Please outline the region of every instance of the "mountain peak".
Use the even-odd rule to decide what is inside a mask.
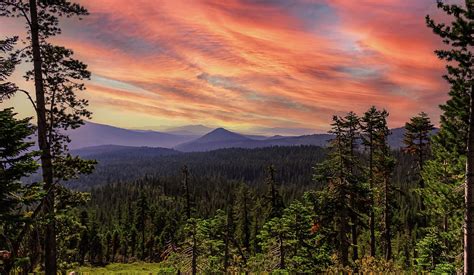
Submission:
[[[221,148],[232,147],[238,143],[241,143],[254,140],[240,134],[232,132],[226,129],[220,127],[213,130],[209,132],[203,136],[192,141],[177,146],[176,149],[184,151],[206,151]]]
[[[240,134],[233,132],[221,127],[215,129],[201,137],[196,140],[196,141],[203,142],[212,142],[231,141],[250,140],[250,139]]]
[[[208,134],[215,133],[234,133],[224,128],[220,127],[218,128],[217,128],[208,133]]]

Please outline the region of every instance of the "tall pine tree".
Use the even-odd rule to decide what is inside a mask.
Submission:
[[[265,180],[265,183],[268,188],[268,193],[267,198],[269,202],[269,218],[280,217],[281,217],[282,212],[284,207],[283,200],[280,194],[278,189],[277,184],[275,177],[275,169],[273,165],[270,165],[266,170],[267,176]]]
[[[405,124],[405,130],[403,142],[404,144],[403,150],[409,154],[414,156],[417,164],[416,170],[418,175],[419,185],[418,187],[422,189],[425,187],[425,183],[421,174],[424,168],[424,165],[428,158],[430,154],[430,137],[434,129],[434,125],[431,122],[427,114],[422,111],[419,115],[411,118],[410,121]],[[422,198],[421,197],[420,205],[420,209],[422,212],[425,211],[425,206]],[[422,221],[421,227],[425,226],[426,222]]]
[[[333,116],[332,131],[330,131],[334,136],[329,145],[328,159],[319,165],[316,170],[315,180],[327,182],[328,187],[320,193],[320,222],[324,227],[334,227],[335,240],[334,245],[336,246],[340,262],[343,266],[348,266],[349,262],[349,248],[352,244],[353,250],[353,260],[358,259],[357,238],[357,227],[362,224],[361,218],[365,210],[362,202],[366,200],[367,191],[360,176],[359,162],[356,150],[359,137],[359,118],[351,111],[347,116],[343,117]],[[349,233],[353,236],[351,241],[347,238]]]
[[[383,114],[376,129],[375,134],[374,167],[374,173],[376,180],[376,185],[380,195],[383,218],[382,224],[383,224],[382,232],[384,252],[385,259],[388,260],[392,259],[392,220],[393,207],[394,203],[393,198],[393,187],[391,183],[391,177],[395,163],[395,161],[391,153],[388,143],[388,137],[390,134],[387,124],[386,119],[388,116],[388,112],[382,112]]]
[[[368,163],[366,171],[366,176],[369,184],[370,192],[369,222],[370,238],[370,255],[375,258],[376,254],[376,250],[377,246],[376,241],[376,221],[375,217],[376,211],[376,197],[377,183],[376,172],[377,164],[376,160],[377,152],[379,148],[378,145],[383,144],[384,141],[379,140],[385,136],[378,134],[384,127],[385,123],[385,119],[389,114],[384,110],[379,110],[373,105],[368,111],[366,111],[361,119],[361,133],[362,143],[368,156]]]
[[[438,141],[445,147],[446,151],[466,156],[465,185],[465,211],[464,242],[464,274],[474,274],[474,79],[473,74],[474,54],[472,50],[474,46],[474,2],[470,0],[465,0],[465,6],[448,4],[438,1],[438,5],[446,14],[452,18],[452,22],[448,24],[435,22],[430,16],[426,17],[427,26],[432,29],[434,33],[440,36],[449,48],[435,51],[440,59],[447,61],[447,73],[444,77],[451,86],[449,94],[450,98],[446,104],[441,106],[443,113],[441,117],[441,130]]]
[[[19,120],[15,118],[16,115],[11,108],[9,109],[0,110],[0,250],[8,251],[11,255],[8,261],[1,266],[0,270],[8,274],[19,256],[29,256],[27,255],[19,255],[22,242],[29,224],[32,218],[29,214],[28,207],[37,204],[41,198],[39,191],[36,184],[30,185],[25,185],[20,182],[21,178],[28,176],[36,171],[38,166],[34,159],[36,152],[27,152],[34,143],[27,140],[34,132],[34,128],[30,123],[28,118]],[[21,249],[22,250],[28,252],[28,247]]]
[[[140,259],[143,260],[145,259],[145,250],[146,234],[145,236],[146,231],[147,219],[148,221],[149,206],[147,198],[144,192],[145,191],[141,191],[140,196],[136,204],[136,215],[135,213],[136,221],[136,228],[140,233],[141,237],[140,240]]]
[[[90,112],[86,111],[87,101],[78,99],[75,94],[78,91],[84,90],[84,85],[80,81],[89,77],[89,73],[84,64],[71,58],[72,52],[62,47],[54,46],[46,41],[53,36],[60,34],[59,17],[86,16],[88,11],[78,4],[67,1],[53,1],[30,0],[26,1],[0,1],[0,16],[15,17],[20,17],[25,20],[29,43],[21,56],[33,63],[33,69],[26,74],[27,80],[33,80],[35,85],[35,100],[27,93],[36,113],[38,145],[41,152],[41,168],[46,194],[46,200],[43,206],[45,214],[49,215],[45,236],[45,270],[47,274],[57,274],[57,259],[56,230],[54,214],[55,196],[55,178],[59,180],[72,178],[76,173],[90,171],[90,164],[68,155],[66,146],[69,139],[58,130],[79,127],[82,123],[82,117],[90,117]]]

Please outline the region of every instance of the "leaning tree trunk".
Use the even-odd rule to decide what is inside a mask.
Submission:
[[[474,186],[474,85],[471,85],[470,102],[469,127],[468,135],[467,150],[466,175],[465,194],[465,215],[464,238],[464,274],[474,274],[474,221],[473,217],[474,211],[474,194],[473,190]]]
[[[31,31],[31,41],[33,57],[34,73],[35,87],[36,103],[38,142],[39,148],[41,152],[41,159],[42,175],[45,186],[47,192],[44,207],[45,212],[49,217],[49,221],[46,226],[45,239],[45,274],[57,274],[56,253],[56,238],[54,214],[54,201],[53,178],[53,169],[50,148],[47,138],[47,125],[46,118],[45,97],[42,73],[42,62],[40,50],[38,16],[36,0],[29,0],[30,7]]]

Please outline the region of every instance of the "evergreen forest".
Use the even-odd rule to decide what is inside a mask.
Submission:
[[[444,47],[434,52],[447,67],[443,78],[448,82],[447,101],[438,106],[442,112],[438,126],[423,109],[405,123],[402,146],[394,148],[387,142],[392,133],[387,123],[394,114],[383,106],[372,106],[360,114],[346,109],[327,122],[331,137],[325,147],[307,145],[258,148],[230,148],[204,152],[183,153],[163,148],[132,148],[115,152],[83,152],[69,149],[67,131],[81,127],[92,115],[88,101],[82,98],[92,73],[70,48],[57,44],[64,18],[79,24],[90,13],[80,2],[57,0],[0,0],[0,16],[25,23],[25,31],[17,36],[5,37],[0,32],[0,102],[8,102],[17,94],[24,94],[35,113],[34,118],[24,118],[13,108],[0,108],[0,272],[4,274],[41,272],[49,275],[117,264],[143,266],[152,263],[162,272],[178,274],[279,272],[284,273],[387,273],[418,272],[474,274],[474,2],[467,0],[461,4],[437,3],[438,10],[451,19],[449,23],[441,23],[427,15],[425,19],[428,32],[444,43]],[[27,91],[11,80],[13,75],[25,68],[24,79],[31,84]]]

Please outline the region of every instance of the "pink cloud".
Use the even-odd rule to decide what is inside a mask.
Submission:
[[[372,105],[390,110],[390,126],[395,127],[403,125],[411,116],[421,111],[428,112],[436,122],[440,112],[436,107],[446,99],[447,86],[442,79],[443,65],[433,54],[433,50],[441,46],[440,40],[425,26],[424,17],[427,13],[437,13],[432,0],[409,1],[379,0],[348,1],[344,0],[286,1],[263,2],[246,0],[214,1],[144,1],[106,0],[102,1],[80,0],[92,13],[81,22],[66,20],[63,35],[55,40],[74,49],[78,57],[88,63],[93,74],[100,77],[89,85],[91,104],[96,108],[105,105],[119,113],[124,106],[131,112],[146,113],[160,121],[177,118],[192,121],[207,121],[216,125],[252,127],[288,127],[298,122],[299,126],[316,129],[328,129],[331,115],[353,110],[360,114]],[[110,83],[120,82],[131,87],[124,91]],[[153,122],[131,121],[149,126]]]

